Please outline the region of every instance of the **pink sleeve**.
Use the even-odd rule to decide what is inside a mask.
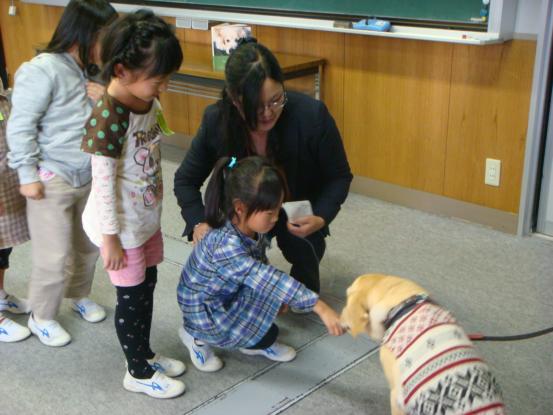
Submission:
[[[95,197],[99,225],[102,234],[120,234],[120,226],[117,217],[116,183],[117,163],[115,158],[93,155],[91,156],[92,174],[92,191]]]

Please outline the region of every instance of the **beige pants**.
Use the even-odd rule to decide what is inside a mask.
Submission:
[[[90,292],[96,263],[99,253],[98,248],[90,242],[82,227],[81,217],[91,188],[90,184],[74,189],[60,177],[56,176],[45,183],[45,197],[40,200],[27,200],[27,216],[32,245],[32,270],[29,287],[29,302],[34,315],[41,319],[55,319],[63,298],[80,298],[88,296]]]

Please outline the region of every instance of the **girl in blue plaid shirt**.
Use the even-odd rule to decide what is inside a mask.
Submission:
[[[265,236],[277,222],[280,208],[286,194],[286,184],[283,174],[267,161],[259,157],[248,157],[237,162],[235,158],[222,158],[217,163],[206,191],[206,219],[212,230],[196,245],[183,270],[178,288],[178,301],[183,314],[183,325],[179,330],[179,336],[189,351],[193,364],[201,371],[212,372],[220,369],[224,363],[212,351],[211,346],[229,349],[238,348],[243,354],[260,355],[275,361],[285,362],[294,359],[296,353],[293,348],[277,341],[278,328],[274,322],[280,310],[289,305],[304,311],[313,311],[318,314],[332,336],[343,334],[338,315],[312,291],[290,276],[269,265],[265,255],[266,241]]]

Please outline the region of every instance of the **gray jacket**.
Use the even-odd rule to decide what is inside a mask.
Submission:
[[[81,187],[91,181],[90,156],[80,150],[84,126],[91,112],[92,104],[86,94],[86,79],[82,70],[68,53],[42,53],[23,65],[17,70],[12,98],[12,108],[7,128],[7,137],[10,150],[8,157],[10,167],[17,170],[21,185],[40,181],[36,166],[40,166],[58,175],[74,187]]]

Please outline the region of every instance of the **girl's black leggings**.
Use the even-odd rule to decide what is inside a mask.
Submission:
[[[117,303],[115,309],[115,327],[117,335],[127,361],[129,373],[135,378],[146,379],[152,377],[155,371],[146,361],[155,356],[150,347],[150,333],[153,310],[153,297],[155,286],[157,282],[157,266],[146,268],[145,281],[137,286],[123,287],[116,286],[117,296]]]

